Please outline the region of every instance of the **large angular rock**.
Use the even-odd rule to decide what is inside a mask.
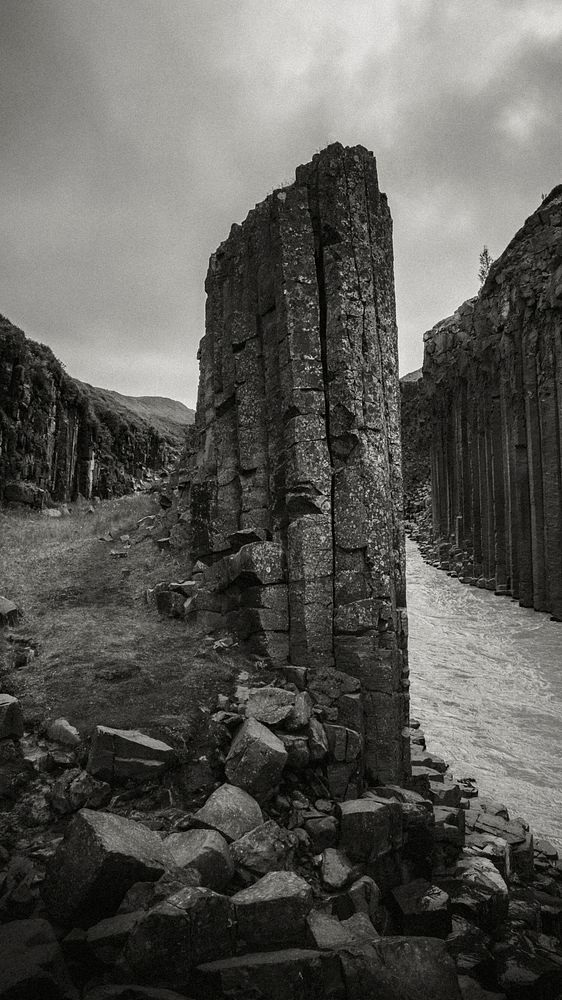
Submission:
[[[453,960],[447,954],[444,941],[429,937],[382,937],[375,941],[347,947],[340,955],[342,970],[346,989],[345,1000],[364,1000],[368,997],[380,997],[386,1000],[429,1000],[462,1000]]]
[[[64,925],[89,926],[103,918],[114,914],[128,889],[137,881],[156,881],[164,873],[168,860],[167,853],[159,836],[139,823],[112,814],[82,809],[67,828],[63,839],[49,865],[43,889],[43,896],[47,909],[53,920]]]
[[[99,725],[94,732],[87,767],[89,772],[111,783],[128,779],[146,779],[157,775],[174,761],[174,751],[170,746],[135,730],[121,730]]]
[[[199,998],[218,1000],[230,997],[250,998],[260,1000],[343,1000],[344,996],[338,957],[314,949],[296,948],[257,954],[248,954],[238,957],[199,965],[195,981]]]
[[[232,744],[225,763],[225,773],[231,783],[260,798],[269,794],[279,782],[288,756],[283,743],[266,727],[254,719],[248,719],[239,730]]]
[[[291,867],[291,862],[299,840],[293,832],[280,826],[273,820],[269,820],[249,832],[232,844],[231,853],[235,866],[245,874],[263,875],[271,871],[285,870]]]
[[[148,910],[164,901],[184,888],[199,887],[201,883],[200,873],[194,868],[173,868],[168,871],[156,882],[138,882],[133,884],[125,895],[119,907],[118,913],[133,913],[139,910]]]
[[[206,888],[185,888],[152,909],[137,923],[128,939],[124,953],[124,961],[140,982],[151,982],[161,986],[182,989],[190,988],[193,968],[201,963],[232,955],[235,948],[234,919],[234,907],[229,899]]]
[[[81,740],[79,731],[64,718],[58,718],[49,723],[46,731],[46,735],[48,739],[62,744],[69,747],[74,748],[80,744]]]
[[[84,994],[84,1000],[188,1000],[185,995],[168,989],[127,983],[118,985],[114,984],[93,987]]]
[[[295,693],[286,689],[267,686],[259,688],[250,689],[246,707],[246,717],[255,719],[268,726],[277,725],[287,719],[292,713],[295,703]]]
[[[309,946],[322,951],[332,951],[354,942],[354,936],[336,917],[324,910],[311,910],[306,919],[307,935]]]
[[[322,853],[321,874],[323,883],[329,890],[340,890],[351,884],[357,877],[361,875],[361,869],[357,864],[353,864],[344,852],[340,850],[332,848],[328,848]]]
[[[269,947],[282,947],[304,941],[306,917],[312,906],[312,888],[304,879],[292,872],[270,872],[253,885],[240,891],[232,897],[237,920],[239,940],[245,950],[265,950]]]
[[[96,809],[107,805],[111,798],[111,786],[107,783],[93,778],[89,773],[78,768],[73,768],[64,772],[53,784],[45,795],[54,813],[60,816],[74,812],[84,807]]]
[[[446,938],[452,928],[449,898],[447,893],[423,879],[418,879],[394,889],[392,893],[400,932],[404,934]]]
[[[8,694],[0,694],[0,739],[13,738],[18,739],[22,737],[24,732],[23,714],[18,699]]]
[[[507,918],[509,901],[507,885],[491,860],[483,856],[475,857],[468,856],[461,859],[455,867],[452,877],[435,879],[439,885],[450,895],[452,912],[475,922],[485,930],[494,930]]]
[[[223,836],[216,830],[194,829],[189,831],[173,833],[165,839],[165,846],[177,868],[195,868],[199,871],[201,878],[200,885],[207,887],[216,891],[220,891],[226,887],[234,874],[234,863],[227,843]]]
[[[15,603],[4,597],[0,596],[0,628],[11,627],[15,626],[21,616],[21,611]]]
[[[344,802],[339,804],[340,820],[340,846],[352,860],[372,862],[381,856],[400,847],[403,839],[402,830],[402,816],[400,806],[397,802],[371,797]]]
[[[507,1000],[504,993],[493,992],[483,989],[481,985],[474,979],[468,976],[458,976],[459,986],[463,1000]]]
[[[78,1000],[78,992],[73,985],[66,967],[62,953],[52,927],[45,919],[27,919],[14,921],[0,926],[0,997],[4,1000],[33,1000],[33,998],[44,998],[50,1000]]]
[[[231,784],[224,783],[210,796],[204,806],[195,813],[192,818],[193,825],[199,828],[214,829],[221,833],[227,842],[235,841],[251,830],[263,823],[263,815],[260,807],[256,800],[241,788]]]
[[[34,483],[20,480],[7,482],[4,487],[4,498],[5,502],[22,504],[33,507],[37,509],[41,509],[48,496],[47,492]]]
[[[144,911],[138,910],[125,913],[120,913],[112,917],[105,918],[87,930],[85,940],[87,946],[95,956],[102,964],[111,965],[115,962],[126,943],[135,926],[144,915]]]
[[[381,899],[381,892],[375,881],[369,876],[365,875],[358,879],[344,891],[338,893],[332,897],[332,905],[334,913],[343,921],[359,913],[366,915],[373,924],[377,922],[378,918]]]

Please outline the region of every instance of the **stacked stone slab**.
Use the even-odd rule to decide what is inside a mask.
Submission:
[[[362,687],[361,737],[365,739],[365,761],[372,777],[382,780],[402,779],[407,768],[407,742],[400,736],[408,715],[399,415],[391,219],[385,195],[379,192],[375,159],[366,149],[334,144],[297,169],[295,184],[275,191],[249,214],[211,257],[207,280],[206,331],[200,346],[200,375],[194,451],[184,481],[184,514],[192,555],[205,564],[195,604],[211,623],[227,623],[257,652],[275,661],[316,668],[335,668],[360,680]]]
[[[516,597],[521,605],[548,612],[562,621],[562,311],[562,185],[548,195],[494,264],[479,295],[426,334],[423,381],[431,409],[432,437],[433,528],[443,568],[455,569],[468,582]]]

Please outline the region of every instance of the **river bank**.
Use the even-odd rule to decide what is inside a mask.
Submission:
[[[530,822],[537,836],[546,836],[560,849],[562,845],[562,782],[559,775],[562,756],[562,624],[550,621],[548,615],[521,608],[516,603],[482,590],[465,586],[424,562],[417,545],[408,539],[407,551],[412,713],[420,717],[432,748],[450,761],[454,774],[476,776],[482,793],[506,802],[512,815],[520,814]]]

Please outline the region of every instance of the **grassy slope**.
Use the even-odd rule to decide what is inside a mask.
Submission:
[[[0,680],[0,688],[21,697],[28,724],[39,724],[47,718],[65,716],[86,735],[96,723],[126,728],[138,728],[187,751],[189,758],[204,741],[209,711],[213,711],[218,690],[227,691],[234,671],[243,662],[239,653],[226,658],[213,650],[213,644],[188,623],[164,618],[144,603],[144,589],[159,581],[185,578],[181,564],[159,551],[150,539],[131,547],[127,559],[115,559],[110,556],[112,546],[97,537],[113,527],[128,533],[140,517],[157,509],[153,498],[137,495],[102,503],[93,514],[79,513],[75,507],[72,515],[55,521],[31,512],[0,511],[0,594],[16,601],[26,614],[17,632],[40,643],[40,655],[24,668],[7,672]]]
[[[115,391],[92,386],[87,383],[76,381],[88,394],[95,408],[114,410],[127,420],[142,424],[147,427],[153,427],[163,436],[174,440],[179,446],[183,443],[186,427],[193,423],[195,413],[181,402],[163,397],[130,397]]]

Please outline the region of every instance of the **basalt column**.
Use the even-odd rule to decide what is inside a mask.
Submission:
[[[358,732],[364,745],[361,766],[380,780],[401,780],[408,766],[401,734],[408,714],[403,540],[400,517],[402,497],[391,217],[385,196],[379,192],[374,156],[361,147],[345,148],[336,143],[297,169],[295,184],[276,191],[248,215],[211,258],[208,274],[206,332],[201,344],[195,451],[191,459],[185,505],[193,556],[207,565],[197,600],[198,611],[225,620],[257,652],[274,660],[308,667],[309,685],[339,691],[334,720]]]
[[[556,187],[542,203],[495,262],[478,296],[462,305],[457,312],[425,335],[423,389],[432,420],[432,461],[433,527],[442,566],[455,571],[463,580],[517,598],[521,604],[562,617],[562,187]]]

